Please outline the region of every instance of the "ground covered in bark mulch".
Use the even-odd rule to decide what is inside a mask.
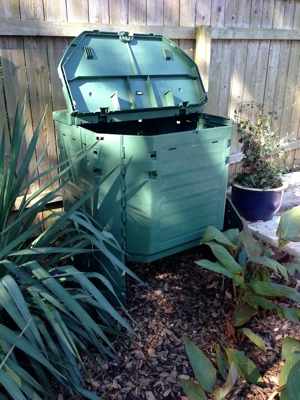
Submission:
[[[127,265],[144,281],[147,286],[138,283],[131,278],[127,278],[127,309],[139,326],[132,325],[137,335],[131,339],[111,338],[119,358],[103,364],[104,372],[98,367],[87,365],[94,384],[93,391],[105,400],[142,399],[153,400],[186,399],[179,383],[179,377],[193,380],[193,373],[186,355],[182,339],[183,334],[190,337],[214,364],[215,358],[215,346],[219,342],[226,346],[242,350],[257,366],[265,382],[265,389],[250,385],[240,378],[228,399],[268,399],[279,385],[279,374],[284,362],[280,360],[282,339],[287,335],[300,339],[300,329],[298,325],[285,320],[280,320],[276,315],[268,314],[264,317],[260,315],[255,316],[248,325],[253,331],[261,335],[265,341],[267,348],[265,353],[247,339],[241,344],[237,338],[230,336],[226,320],[231,315],[235,302],[231,297],[231,288],[230,281],[225,284],[224,291],[220,290],[222,282],[219,278],[208,279],[207,273],[193,262],[203,257],[202,248],[198,247],[151,263],[133,263]],[[224,383],[220,378],[220,384]]]

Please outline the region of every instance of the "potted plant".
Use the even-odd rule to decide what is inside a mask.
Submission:
[[[276,130],[277,113],[274,111],[266,111],[263,105],[253,102],[246,102],[238,105],[235,111],[235,117],[237,124],[237,131],[242,148],[243,155],[241,168],[232,178],[231,182],[232,188],[232,202],[238,211],[246,220],[251,221],[261,220],[266,221],[271,219],[281,206],[284,189],[288,186],[282,181],[281,177],[285,169],[286,153],[285,140],[280,139]]]

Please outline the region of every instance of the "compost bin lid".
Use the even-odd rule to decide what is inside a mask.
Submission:
[[[197,66],[191,58],[174,43],[162,35],[148,34],[130,34],[126,32],[117,33],[94,31],[84,31],[70,44],[59,65],[58,71],[63,84],[63,90],[68,109],[71,114],[94,113],[116,113],[121,120],[120,115],[131,114],[131,119],[138,118],[141,111],[155,111],[157,116],[175,115],[181,112],[191,112],[200,111],[200,107],[208,101]]]

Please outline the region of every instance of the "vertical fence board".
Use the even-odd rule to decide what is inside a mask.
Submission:
[[[126,24],[128,23],[128,0],[109,0],[110,24],[119,24],[121,23]]]
[[[287,82],[288,66],[290,57],[291,41],[281,41],[280,45],[280,52],[278,65],[277,72],[277,77],[275,85],[274,101],[273,106],[274,110],[276,110],[278,114],[278,127],[281,127],[282,115],[284,111],[283,106],[285,98],[287,86]],[[283,136],[283,132],[279,132],[280,136]]]
[[[109,24],[109,1],[107,0],[100,0],[102,1],[96,0],[89,0],[89,21],[92,23]]]
[[[288,111],[286,115],[283,116],[290,121],[289,132],[291,134],[296,138],[300,139],[300,77],[300,41],[292,42],[290,62],[289,67],[293,70],[288,72],[289,85],[293,90],[294,94],[294,98],[292,106]],[[295,4],[294,19],[294,29],[300,29],[300,2],[296,0]],[[296,165],[300,165],[300,149],[294,150],[294,153],[291,162]]]
[[[246,60],[246,67],[244,84],[244,88],[243,101],[248,101],[253,100],[257,102],[261,102],[263,100],[257,98],[257,91],[258,85],[256,85],[257,76],[256,75],[258,67],[258,63],[259,47],[260,43],[256,40],[248,40],[248,46]],[[250,15],[249,28],[261,28],[262,18],[262,0],[252,0]]]
[[[4,90],[5,96],[10,127],[13,125],[13,119],[15,115],[16,105],[19,99],[22,102],[25,97],[29,98],[28,92],[26,71],[24,55],[23,38],[12,38],[4,38],[1,42],[1,60],[3,76]],[[31,116],[29,107],[26,108],[26,119],[28,119],[28,126],[31,127]],[[24,144],[23,150],[25,151],[26,145]],[[29,129],[27,129],[28,134]]]
[[[164,15],[163,13],[164,9],[164,2],[159,0],[147,0],[146,7],[147,25],[163,25]]]
[[[179,0],[164,0],[164,25],[172,25],[174,26],[179,25],[180,21],[180,4]]]
[[[66,105],[62,93],[62,84],[59,78],[57,69],[60,61],[64,53],[70,44],[71,38],[47,37],[47,53],[49,69],[49,76],[51,89],[51,93],[52,109],[55,111],[65,109]],[[67,9],[66,0],[45,0],[44,8],[45,6],[45,19],[51,21],[59,21],[63,22],[67,20]]]
[[[217,40],[212,43],[211,48],[211,60],[214,61],[210,63],[209,80],[208,102],[204,110],[209,113],[215,113],[218,107],[218,99],[220,88],[220,71],[222,67],[223,45],[223,40]],[[212,27],[224,27],[225,3],[221,1],[217,0],[211,0],[211,23]]]
[[[234,113],[238,103],[242,102],[244,98],[244,85],[246,69],[247,45],[249,41],[235,41],[235,53],[233,63],[233,67],[231,79],[230,96],[230,101],[229,116],[234,119]],[[251,3],[247,0],[242,0],[238,2],[237,11],[234,15],[235,17],[235,26],[242,28],[248,28],[250,24],[250,11]],[[234,153],[240,151],[241,144],[238,141],[238,137],[236,124],[234,124],[231,146],[231,152]],[[229,166],[229,174],[230,176],[236,172],[239,167],[239,164],[233,164]]]
[[[179,24],[180,22],[180,26],[195,26],[195,0],[187,0],[184,2],[180,2],[179,9],[180,19]],[[192,58],[194,58],[195,50],[195,41],[191,40],[179,40],[179,45],[183,51],[184,51]]]
[[[272,27],[273,22],[274,6],[274,2],[270,2],[269,0],[264,0],[262,10],[262,27],[265,28],[271,29]]]
[[[4,19],[20,19],[20,7],[19,0],[11,0],[7,1],[1,1],[0,4],[0,17]]]
[[[261,104],[264,104],[265,86],[267,77],[268,57],[270,45],[270,40],[261,40],[258,44],[257,55],[257,63],[255,77],[255,82],[254,89],[253,100]],[[272,7],[268,8],[268,10],[266,13],[266,6],[263,0],[257,1],[252,10],[251,17],[251,24],[255,24],[256,27],[267,28],[271,28],[272,20]],[[261,18],[253,17],[259,13],[260,17]]]
[[[44,12],[45,20],[52,21],[67,21],[67,15],[66,0],[43,0],[44,4]]]
[[[291,41],[281,41],[280,46],[280,53],[278,69],[275,94],[274,101],[274,108],[278,113],[278,124],[280,137],[286,135],[280,129],[282,126],[282,117],[284,110],[284,104],[286,99],[286,95],[291,88],[287,89],[288,81],[288,72],[291,50]],[[295,8],[294,2],[286,2],[284,6],[284,10],[282,24],[282,28],[288,29],[292,29],[293,27],[294,16]]]
[[[43,169],[48,169],[57,163],[56,140],[54,132],[52,113],[52,106],[50,88],[48,62],[47,51],[44,38],[28,38],[25,43],[25,51],[26,65],[32,72],[28,77],[28,83],[31,109],[35,111],[32,114],[33,127],[35,128],[38,124],[40,118],[47,106],[44,123],[40,133],[40,135],[36,150],[39,156],[49,144],[47,154],[43,161]],[[41,178],[40,183],[44,184],[48,182],[49,176]],[[57,173],[53,172],[50,176],[54,176]]]
[[[129,4],[128,23],[134,25],[145,25],[147,21],[146,8],[146,0],[141,0],[138,2],[134,2],[130,1]]]
[[[196,42],[195,57],[195,61],[198,67],[204,87],[207,93],[209,89],[209,76],[211,56],[211,26],[202,25],[202,26],[196,28]]]
[[[44,18],[44,11],[43,2],[39,0],[21,0],[20,3],[20,9],[21,19],[24,20],[43,20]]]
[[[207,25],[211,25],[211,0],[196,0],[196,26]]]
[[[68,21],[73,22],[88,22],[89,20],[88,5],[88,0],[75,1],[73,0],[66,0],[67,8],[67,17]]]

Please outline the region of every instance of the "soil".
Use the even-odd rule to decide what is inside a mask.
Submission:
[[[105,400],[127,400],[131,399],[162,400],[176,399],[187,400],[179,383],[179,378],[194,380],[194,376],[185,351],[182,336],[187,335],[215,365],[215,347],[219,342],[226,347],[239,349],[255,363],[265,383],[264,388],[249,384],[240,377],[227,399],[253,399],[260,400],[267,399],[279,388],[279,377],[283,362],[281,358],[281,346],[285,335],[300,339],[300,326],[287,320],[281,320],[277,315],[269,313],[257,315],[246,325],[264,339],[267,349],[265,353],[247,339],[234,335],[228,321],[236,301],[232,297],[232,283],[214,275],[210,276],[193,262],[207,256],[203,254],[204,248],[200,246],[151,263],[129,263],[128,267],[138,275],[146,285],[139,284],[131,278],[127,278],[127,309],[138,325],[131,324],[137,336],[126,339],[118,337],[111,338],[119,359],[102,364],[103,369],[87,364],[93,383],[93,387],[88,388]],[[219,376],[219,385],[225,381]],[[58,400],[67,399],[62,394]],[[208,399],[214,398],[208,395]]]

